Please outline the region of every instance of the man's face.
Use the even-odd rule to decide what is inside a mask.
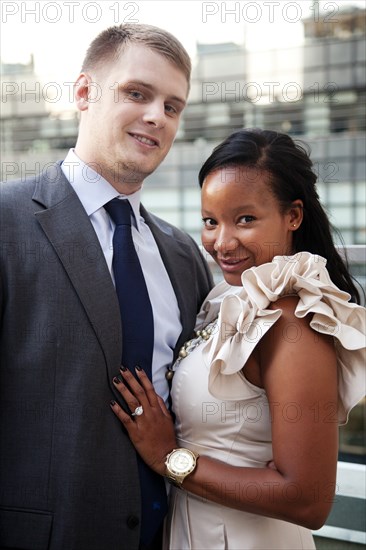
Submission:
[[[143,180],[156,169],[166,156],[174,140],[182,111],[185,105],[188,92],[188,84],[184,73],[159,54],[143,46],[130,44],[123,52],[116,61],[111,61],[92,75],[81,75],[76,85],[82,87],[87,82],[88,97],[77,98],[77,106],[83,112],[76,152],[84,162],[91,163],[92,167],[121,192],[128,194],[133,192],[140,187]]]

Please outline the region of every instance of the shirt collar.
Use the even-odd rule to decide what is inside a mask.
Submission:
[[[120,194],[112,185],[90,166],[83,162],[76,154],[74,149],[70,149],[65,159],[61,165],[61,169],[76,193],[84,208],[89,217],[111,200],[116,197],[126,199],[129,201],[135,217],[137,229],[140,231],[142,218],[140,214],[140,200],[142,187],[134,193],[128,195]]]

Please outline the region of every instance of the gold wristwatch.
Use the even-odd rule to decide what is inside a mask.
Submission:
[[[195,470],[199,455],[191,450],[184,448],[177,448],[179,449],[174,449],[167,455],[165,463],[167,472],[166,476],[169,482],[178,487],[181,488],[184,479]]]

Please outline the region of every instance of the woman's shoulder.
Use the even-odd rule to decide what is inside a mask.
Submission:
[[[299,300],[298,294],[289,294],[287,295],[279,296],[276,301],[272,302],[268,305],[268,309],[273,310],[279,307],[283,313],[290,317],[292,316],[295,317],[295,313]]]

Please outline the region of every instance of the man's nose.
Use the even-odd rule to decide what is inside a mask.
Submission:
[[[145,122],[158,128],[162,128],[166,125],[166,120],[165,105],[159,101],[155,101],[149,104],[143,117],[144,122]]]

